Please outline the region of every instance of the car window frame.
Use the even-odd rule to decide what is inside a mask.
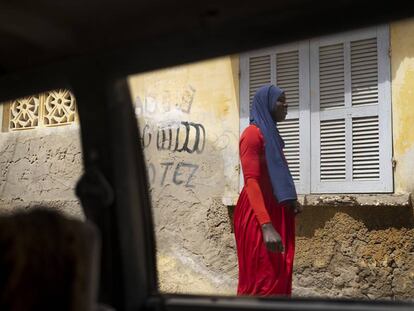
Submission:
[[[98,301],[112,306],[117,310],[157,309],[174,310],[338,310],[407,310],[413,307],[412,303],[313,299],[258,298],[178,295],[163,294],[158,291],[155,255],[155,242],[144,157],[139,141],[139,134],[127,83],[127,75],[213,57],[292,41],[326,32],[321,26],[331,25],[328,31],[332,32],[341,27],[351,28],[396,18],[391,13],[374,16],[379,11],[373,10],[363,21],[360,13],[346,21],[337,21],[334,14],[324,23],[320,21],[327,10],[322,1],[315,4],[317,14],[310,16],[302,12],[305,18],[302,22],[315,18],[316,23],[304,31],[294,26],[289,33],[284,33],[277,37],[277,29],[269,32],[276,37],[266,36],[260,32],[272,22],[271,15],[264,23],[260,16],[253,16],[251,22],[242,26],[244,41],[228,41],[232,31],[245,20],[226,29],[208,25],[204,28],[160,39],[157,43],[145,45],[141,43],[125,48],[55,64],[49,64],[34,70],[0,76],[0,102],[57,88],[67,88],[72,90],[77,100],[79,112],[83,155],[84,173],[77,188],[78,193],[87,217],[97,224],[102,236],[101,275]],[[287,20],[292,23],[302,15],[292,14]],[[405,14],[412,14],[411,8],[405,8]],[[282,18],[275,27],[284,25]],[[216,33],[217,39],[211,36]],[[338,15],[344,14],[338,10]]]

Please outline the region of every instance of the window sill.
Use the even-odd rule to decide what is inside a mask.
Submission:
[[[319,194],[299,195],[298,201],[303,205],[307,207],[368,207],[372,208],[374,207],[378,208],[385,207],[396,207],[400,208],[405,207],[413,207],[413,197],[408,193],[403,193],[401,194]]]
[[[414,196],[408,193],[404,193],[400,194],[315,194],[299,195],[298,198],[299,203],[307,207],[374,207],[378,208],[385,207],[396,207],[401,208],[414,206]],[[222,197],[221,200],[223,205],[228,206],[236,206],[238,197]]]

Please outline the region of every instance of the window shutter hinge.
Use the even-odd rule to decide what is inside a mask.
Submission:
[[[388,52],[389,57],[391,58],[392,53],[392,49],[390,45]]]
[[[395,168],[396,168],[397,162],[395,158],[393,156],[392,159],[392,167]]]

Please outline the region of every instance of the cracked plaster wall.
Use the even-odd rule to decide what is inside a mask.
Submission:
[[[1,169],[0,182],[0,212],[10,212],[17,208],[26,208],[40,204],[62,211],[68,215],[83,219],[83,214],[74,192],[75,185],[82,172],[81,155],[78,125],[69,126],[53,128],[43,128],[21,131],[0,133],[0,165]]]

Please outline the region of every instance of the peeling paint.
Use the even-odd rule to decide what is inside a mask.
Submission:
[[[391,59],[392,81],[392,96],[393,118],[394,156],[396,161],[395,176],[395,192],[414,192],[414,132],[412,127],[414,118],[414,88],[414,40],[411,39],[414,32],[414,18],[402,21],[396,22],[391,24],[391,41],[392,53]]]

